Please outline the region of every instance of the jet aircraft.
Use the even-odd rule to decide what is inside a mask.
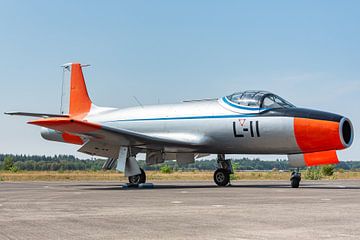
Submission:
[[[354,133],[351,121],[347,118],[337,114],[308,109],[298,108],[282,98],[270,92],[264,91],[246,91],[238,92],[216,99],[209,99],[190,101],[174,104],[132,107],[121,109],[95,106],[90,99],[87,91],[82,70],[86,66],[79,63],[71,63],[63,65],[64,71],[70,75],[69,87],[62,94],[67,98],[60,114],[16,112],[9,112],[5,114],[27,116],[40,118],[27,123],[43,127],[41,133],[42,137],[48,140],[81,145],[79,152],[108,158],[103,167],[105,169],[115,168],[126,175],[130,183],[137,184],[146,183],[146,174],[139,166],[136,159],[138,153],[146,153],[146,164],[151,165],[161,163],[167,160],[176,160],[180,163],[192,163],[197,158],[211,154],[217,154],[218,168],[214,173],[214,182],[219,186],[227,186],[230,182],[230,174],[234,173],[230,160],[225,159],[225,154],[283,154],[288,156],[289,164],[298,170],[291,173],[290,181],[293,188],[299,187],[301,175],[298,169],[302,166],[315,166],[323,164],[335,164],[339,162],[336,151],[350,147],[353,141]]]

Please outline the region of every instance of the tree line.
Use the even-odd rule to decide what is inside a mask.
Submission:
[[[101,169],[105,161],[104,159],[99,159],[95,158],[91,159],[80,159],[70,155],[41,156],[39,155],[24,155],[0,154],[0,170],[4,170],[17,171],[21,170],[26,171],[59,171],[78,170],[97,171]],[[265,161],[258,158],[252,159],[244,157],[245,158],[232,159],[232,164],[236,170],[271,170],[275,169],[280,170],[289,170],[288,161],[286,160],[280,159],[273,161]],[[217,162],[215,158],[211,160],[199,160],[191,164],[179,164],[175,161],[168,161],[162,164],[147,166],[144,160],[139,160],[139,165],[146,170],[159,170],[164,166],[169,166],[172,170],[176,171],[180,170],[184,171],[199,170],[215,170],[217,167]],[[349,161],[345,162],[340,162],[335,168],[347,170],[360,170],[360,161]]]

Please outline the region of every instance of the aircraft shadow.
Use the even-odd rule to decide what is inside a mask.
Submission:
[[[141,188],[135,187],[131,187],[125,188],[121,185],[113,185],[115,184],[108,185],[100,184],[98,185],[94,184],[80,185],[79,183],[78,187],[82,188],[82,190],[98,190],[102,191],[102,190],[106,191],[117,190],[150,190],[173,189],[215,189],[220,187],[213,185],[180,185],[160,184],[156,184],[152,187]],[[232,185],[224,188],[245,188],[266,189],[291,189],[290,184],[242,184],[240,185]],[[300,188],[305,188],[310,190],[312,189],[316,190],[320,189],[339,190],[360,190],[360,186],[332,186],[320,184],[301,184]]]

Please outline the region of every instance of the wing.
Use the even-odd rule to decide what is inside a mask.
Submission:
[[[159,150],[165,147],[170,147],[186,149],[190,149],[194,151],[203,144],[206,138],[199,136],[193,136],[180,139],[178,135],[153,135],[136,132],[124,129],[120,129],[108,126],[76,119],[62,118],[45,118],[28,122],[32,124],[56,130],[61,132],[65,132],[88,138],[93,143],[86,146],[95,149],[93,142],[104,144],[108,146],[130,146],[149,149]],[[84,148],[84,151],[91,152],[88,148]],[[97,148],[99,148],[99,144],[97,144]]]
[[[3,114],[10,115],[23,116],[38,117],[47,118],[54,117],[63,118],[61,117],[67,118],[70,116],[68,115],[53,114],[43,113],[38,113],[22,112],[6,112]]]

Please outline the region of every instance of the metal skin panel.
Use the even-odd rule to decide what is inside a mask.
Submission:
[[[147,165],[151,165],[161,163],[165,162],[164,161],[163,155],[161,151],[147,151],[146,154],[146,163]]]
[[[152,137],[160,138],[165,140],[176,140],[188,143],[188,146],[179,148],[163,146],[165,152],[223,153],[236,154],[236,153],[251,154],[284,154],[300,152],[294,136],[293,118],[276,116],[262,117],[255,113],[251,113],[247,110],[242,113],[235,113],[224,108],[219,101],[205,101],[203,102],[192,102],[168,105],[137,107],[117,110],[113,109],[108,109],[103,112],[99,111],[99,107],[95,107],[97,114],[89,114],[85,120],[114,128],[123,129],[142,133]]]
[[[139,166],[136,160],[136,157],[133,156],[126,159],[125,173],[124,171],[126,177],[132,176],[136,175],[141,174],[141,171]]]
[[[104,142],[94,141],[89,141],[85,143],[78,151],[86,154],[99,156],[111,158],[117,158],[119,154],[119,147],[116,145],[111,145]]]
[[[128,148],[123,146],[120,146],[119,151],[118,158],[117,156],[118,161],[117,163],[116,170],[124,172],[125,170],[126,164],[126,160],[128,156]]]
[[[45,139],[50,141],[65,142],[63,138],[62,137],[62,133],[48,128],[42,127],[40,132],[42,137]]]
[[[187,164],[194,163],[195,159],[194,158],[194,154],[192,153],[177,153],[176,155],[176,159],[179,164]]]
[[[79,136],[69,134],[65,132],[62,132],[54,130],[48,128],[42,127],[41,130],[41,136],[45,139],[51,141],[55,141],[59,142],[75,144],[82,145],[86,140],[87,139]]]
[[[306,166],[304,156],[304,154],[300,153],[298,154],[289,154],[288,157],[288,165],[291,167],[297,168],[301,167]]]

